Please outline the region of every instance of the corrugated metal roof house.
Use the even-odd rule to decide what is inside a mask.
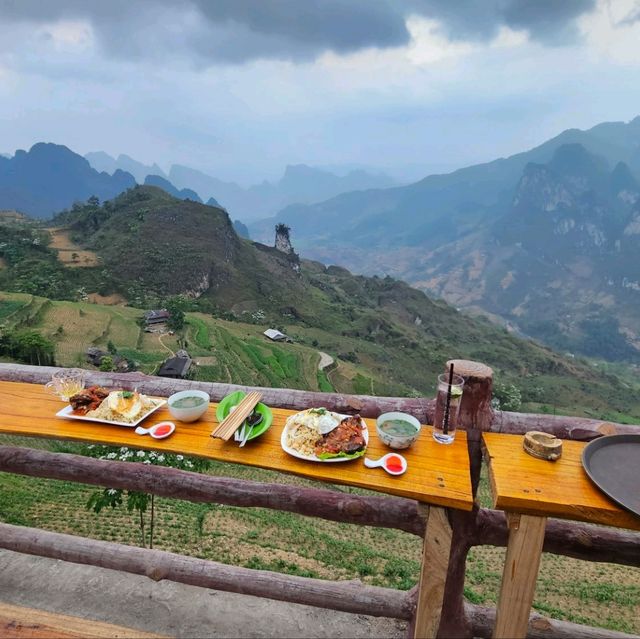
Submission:
[[[286,341],[291,342],[292,340],[288,336],[281,332],[276,329],[266,329],[263,334],[267,337],[273,341]]]

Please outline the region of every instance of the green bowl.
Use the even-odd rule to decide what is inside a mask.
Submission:
[[[261,422],[255,426],[251,427],[250,433],[247,439],[250,440],[257,438],[269,429],[273,420],[273,415],[269,407],[259,402],[256,406],[255,411],[261,414],[263,418]],[[238,405],[247,394],[242,391],[237,391],[226,396],[218,405],[216,412],[216,417],[218,422],[222,422],[228,415],[232,407]]]

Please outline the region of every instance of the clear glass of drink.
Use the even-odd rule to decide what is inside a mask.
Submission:
[[[63,400],[68,401],[70,397],[84,389],[86,373],[81,369],[63,369],[54,373],[50,382],[46,383],[45,388]]]
[[[443,444],[451,444],[454,440],[458,423],[460,404],[462,398],[464,379],[457,374],[453,374],[451,381],[451,389],[449,393],[449,374],[443,374],[438,376],[438,381],[433,436],[436,441]]]

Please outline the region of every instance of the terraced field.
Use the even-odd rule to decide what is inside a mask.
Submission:
[[[370,376],[351,364],[345,363],[337,370],[330,372],[331,381],[325,372],[318,370],[319,354],[315,347],[297,343],[285,344],[269,342],[263,335],[264,326],[224,321],[202,313],[188,313],[184,330],[179,334],[161,336],[144,332],[137,322],[144,311],[124,306],[108,306],[83,302],[52,301],[24,294],[0,293],[0,322],[13,326],[35,328],[54,341],[56,348],[56,362],[64,366],[89,366],[85,357],[86,349],[91,346],[105,348],[110,341],[122,355],[137,362],[140,370],[147,373],[154,373],[164,359],[185,345],[197,364],[193,369],[195,378],[201,380],[275,387],[352,392],[360,380],[365,379],[367,383],[358,385],[370,391]],[[306,337],[301,335],[300,340],[308,344]]]

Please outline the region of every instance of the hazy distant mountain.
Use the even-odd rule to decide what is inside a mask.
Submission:
[[[168,193],[173,196],[180,199],[187,199],[201,203],[202,203],[202,200],[195,191],[186,188],[179,190],[168,180],[158,175],[147,175],[144,181],[144,184],[161,188]]]
[[[196,169],[181,165],[175,164],[171,166],[168,177],[178,188],[190,188],[198,192],[203,199],[208,199],[212,197],[226,206],[230,207],[236,205],[236,200],[240,201],[244,192],[244,188],[233,182],[225,182]]]
[[[172,165],[168,178],[179,188],[193,188],[205,199],[211,196],[234,215],[245,221],[255,220],[272,214],[283,207],[293,203],[313,203],[333,196],[346,191],[392,186],[395,182],[386,175],[375,175],[362,170],[350,171],[346,176],[339,176],[327,171],[303,165],[288,165],[283,176],[277,183],[265,182],[245,189],[233,182],[225,182],[194,169],[179,165]]]
[[[168,177],[157,164],[149,165],[145,165],[124,154],[120,154],[116,159],[102,151],[86,153],[85,157],[93,167],[100,172],[104,171],[112,175],[118,169],[131,173],[139,184],[143,184],[147,175],[157,175],[166,179]]]
[[[640,265],[634,257],[640,250],[640,242],[634,228],[640,229],[637,179],[640,174],[640,116],[629,123],[603,123],[587,131],[570,129],[530,151],[443,175],[434,175],[406,187],[345,193],[314,205],[287,206],[277,216],[249,226],[251,235],[259,240],[269,240],[275,223],[282,222],[291,227],[298,248],[304,256],[341,264],[357,272],[390,274],[442,296],[452,303],[504,318],[510,325],[561,347],[615,358],[629,356],[629,344],[640,347]]]
[[[94,194],[101,200],[108,199],[135,185],[134,177],[128,173],[118,170],[112,175],[101,173],[92,168],[87,160],[64,146],[47,143],[37,143],[28,151],[18,150],[12,158],[0,158],[0,209],[14,209],[38,217],[47,217],[77,202],[85,201]]]
[[[86,154],[86,158],[96,170],[112,173],[118,169],[125,170],[132,174],[140,184],[144,184],[148,175],[159,176],[169,181],[179,190],[188,189],[197,193],[202,200],[213,198],[215,205],[223,206],[235,216],[247,222],[267,217],[290,204],[297,203],[308,204],[330,198],[343,192],[373,188],[382,188],[394,185],[394,180],[383,174],[374,174],[361,169],[350,170],[346,175],[339,176],[329,171],[302,165],[287,166],[283,177],[277,182],[264,182],[245,189],[236,183],[224,181],[193,168],[176,164],[172,165],[168,175],[163,172],[157,164],[145,165],[125,155],[119,155],[117,159],[100,151]]]

